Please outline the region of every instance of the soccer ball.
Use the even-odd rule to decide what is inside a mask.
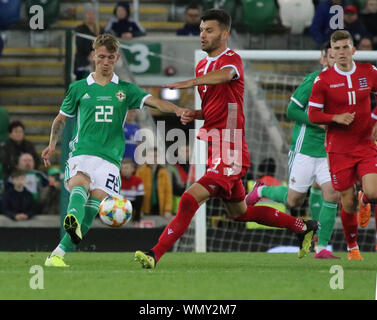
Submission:
[[[99,215],[102,222],[107,225],[113,227],[120,227],[125,224],[131,219],[132,215],[132,206],[131,202],[119,195],[115,197],[113,196],[109,196],[104,199],[101,203],[99,209]]]

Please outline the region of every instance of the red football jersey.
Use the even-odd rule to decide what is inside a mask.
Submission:
[[[130,201],[135,201],[137,195],[138,196],[144,195],[144,186],[142,181],[140,177],[133,175],[128,179],[122,175],[121,177],[121,187],[120,194]]]
[[[250,167],[250,158],[247,145],[245,139],[245,119],[243,111],[244,76],[242,60],[240,56],[232,50],[228,48],[216,57],[207,57],[200,61],[196,67],[196,78],[213,71],[222,69],[226,67],[232,67],[236,71],[236,75],[233,80],[227,83],[212,85],[201,85],[197,88],[202,101],[201,107],[204,120],[204,124],[199,132],[198,138],[204,140],[214,143],[215,141],[212,134],[218,132],[219,143],[224,147],[225,143],[228,143],[231,150],[240,150],[242,157],[238,163],[245,167]]]
[[[343,125],[332,122],[328,124],[325,146],[327,152],[345,153],[352,152],[359,152],[375,143],[370,139],[372,128],[377,118],[376,109],[371,115],[371,103],[370,94],[377,91],[377,69],[369,63],[353,63],[352,71],[347,72],[341,71],[336,65],[320,73],[314,81],[311,95],[309,101],[309,114],[311,108],[317,108],[322,109],[324,113],[329,114],[355,113],[354,121],[348,126]]]

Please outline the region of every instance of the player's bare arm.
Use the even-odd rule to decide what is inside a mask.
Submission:
[[[170,84],[163,85],[163,87],[173,89],[182,89],[189,88],[201,85],[215,85],[229,82],[233,80],[236,75],[235,69],[231,67],[227,67],[220,70],[216,70],[199,77],[184,81],[175,82]]]
[[[179,107],[172,103],[152,96],[150,96],[145,100],[145,104],[150,107],[155,108],[165,113],[175,113],[179,118],[185,110],[190,110],[183,108]]]
[[[51,156],[62,133],[65,126],[66,120],[66,116],[65,116],[60,113],[59,113],[55,119],[54,119],[51,130],[49,145],[43,150],[41,155],[43,160],[46,167],[51,165],[49,159]]]
[[[201,110],[190,110],[188,109],[183,112],[181,116],[181,123],[185,125],[190,122],[194,121],[195,120],[204,120],[203,115]]]

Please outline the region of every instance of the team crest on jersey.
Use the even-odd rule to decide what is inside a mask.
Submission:
[[[126,94],[121,90],[116,94],[116,96],[121,103],[126,97]]]
[[[233,56],[234,54],[234,52],[229,52],[225,54],[228,56]]]
[[[360,88],[364,88],[368,86],[367,82],[367,78],[365,77],[357,79],[359,80],[359,82]]]

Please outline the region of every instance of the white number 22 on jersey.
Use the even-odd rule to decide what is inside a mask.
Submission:
[[[111,116],[113,115],[113,106],[96,106],[95,119],[96,122],[112,122]]]

